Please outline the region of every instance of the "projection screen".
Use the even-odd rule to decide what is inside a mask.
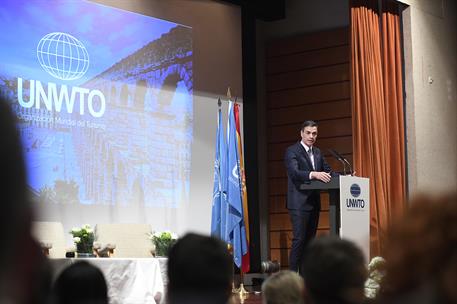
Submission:
[[[212,1],[54,1],[5,0],[0,8],[0,40],[3,46],[0,50],[0,89],[7,96],[18,119],[28,173],[28,185],[33,198],[37,220],[60,221],[67,230],[85,223],[149,223],[154,230],[168,230],[181,234],[187,231],[208,233],[210,227],[217,103],[217,97],[225,98],[228,86],[236,96],[241,96],[241,19],[238,7]]]

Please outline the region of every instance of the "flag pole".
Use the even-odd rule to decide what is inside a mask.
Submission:
[[[244,273],[240,267],[240,287],[237,289],[235,289],[235,293],[238,293],[240,297],[244,296],[250,293],[244,288]]]
[[[240,159],[242,152],[240,151],[241,139],[239,123],[239,117],[237,113],[237,104],[232,102],[231,103],[232,97],[230,86],[227,89],[227,97],[230,101],[229,106],[229,114],[228,118],[229,124],[228,131],[229,135],[228,144],[228,167],[233,169],[232,176],[239,181],[237,182],[234,180],[230,183],[227,189],[228,197],[228,204],[235,210],[239,212],[242,216],[240,219],[238,215],[232,215],[232,221],[234,221],[230,227],[232,235],[226,241],[232,245],[232,253],[235,264],[240,270],[240,284],[238,289],[233,288],[231,292],[239,294],[240,300],[245,299],[249,294],[244,287],[244,270],[243,265],[250,265],[248,264],[244,264],[243,257],[243,253],[246,249],[245,247],[246,238],[244,230],[244,209],[242,193],[242,184],[240,168]],[[240,243],[235,247],[233,242],[235,238],[239,238]],[[236,170],[237,174],[233,173]],[[234,283],[232,287],[235,287]]]
[[[231,90],[229,86],[227,89],[227,97],[230,101],[232,97],[231,94]]]
[[[237,292],[242,300],[244,298],[250,293],[245,289],[244,284],[244,276],[245,274],[243,270],[243,267],[240,267],[240,285],[238,289],[236,289],[236,294]],[[230,86],[228,89],[227,95],[231,97]],[[237,101],[237,96],[235,96],[234,103],[238,102]]]
[[[235,286],[235,278],[234,273],[235,275],[234,267],[232,267],[232,293],[238,293],[238,289]],[[229,243],[227,243],[227,248],[229,252],[232,256],[233,258],[233,248],[231,244]],[[230,87],[227,87],[227,91],[226,95],[228,100],[230,101],[231,99],[231,92]],[[218,102],[219,108],[221,105],[221,101],[219,97]]]
[[[239,294],[239,296],[242,304],[244,301],[244,300],[249,293],[244,287],[243,282],[243,273],[240,268],[240,282],[241,280],[240,286],[239,288],[235,288],[234,268],[232,266],[232,293],[235,294]],[[233,249],[231,245],[232,244],[227,244],[227,248],[230,254],[233,255]]]
[[[237,289],[235,287],[235,279],[234,277],[235,273],[233,265],[232,266],[232,293],[237,293]],[[229,254],[233,256],[233,249],[231,244],[229,243],[227,243],[227,249],[229,253]]]

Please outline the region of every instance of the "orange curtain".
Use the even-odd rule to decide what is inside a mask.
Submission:
[[[371,215],[370,230],[371,256],[382,255],[383,249],[383,243],[390,220],[395,216],[403,211],[405,204],[405,160],[404,137],[403,97],[401,47],[400,38],[400,20],[395,3],[383,2],[381,6],[378,1],[370,0],[362,1],[352,0],[351,5],[351,80],[353,135],[353,145],[354,165],[357,175],[370,178],[370,189]],[[380,5],[382,9],[382,15],[377,11]]]

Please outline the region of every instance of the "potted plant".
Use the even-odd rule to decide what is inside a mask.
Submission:
[[[155,233],[149,235],[149,237],[153,243],[155,247],[155,256],[159,256],[164,257],[168,256],[168,252],[171,247],[175,244],[178,238],[178,236],[177,235],[173,233],[168,231],[163,231],[165,232],[153,232]]]
[[[93,248],[94,239],[95,239],[94,233],[89,224],[86,224],[81,227],[75,227],[69,232],[73,235],[73,240],[76,246],[76,251],[79,257],[94,257]]]

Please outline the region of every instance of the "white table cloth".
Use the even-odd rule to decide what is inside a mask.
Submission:
[[[145,304],[156,303],[154,297],[157,293],[161,293],[163,299],[164,291],[164,287],[159,260],[152,258],[134,258],[130,259],[122,258],[68,258],[66,259],[50,259],[55,278],[58,276],[63,269],[71,264],[81,260],[86,261],[100,268],[104,275],[107,282],[110,304]]]

